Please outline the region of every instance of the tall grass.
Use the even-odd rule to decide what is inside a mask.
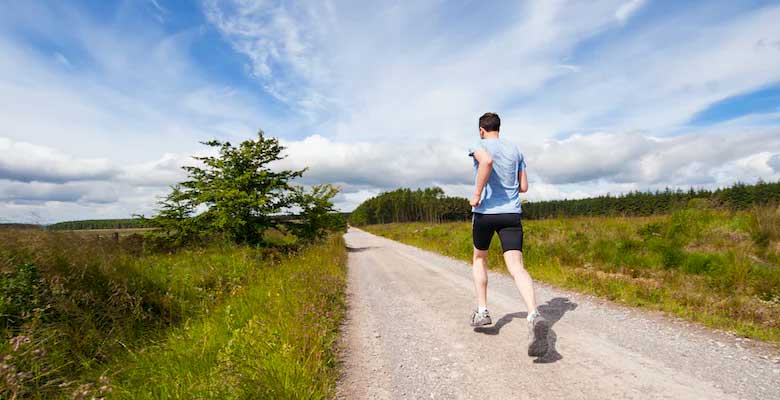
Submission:
[[[326,243],[309,249],[294,258],[282,262],[255,275],[246,286],[238,289],[231,298],[202,318],[194,320],[169,332],[166,338],[158,344],[133,354],[117,374],[115,397],[136,399],[203,398],[234,399],[277,398],[322,399],[330,397],[335,381],[336,358],[333,351],[338,325],[343,317],[345,308],[344,293],[346,256],[342,239],[333,237]]]
[[[334,307],[332,318],[317,327],[333,330],[340,317],[340,299],[343,282],[344,250],[337,240],[315,246],[300,254],[284,255],[272,249],[219,244],[167,253],[157,253],[146,250],[142,241],[132,237],[118,241],[95,239],[67,233],[17,230],[0,232],[0,332],[3,336],[0,346],[0,398],[52,398],[61,397],[86,398],[108,396],[128,397],[144,385],[132,378],[144,374],[143,367],[152,376],[159,369],[151,363],[143,364],[140,356],[167,351],[161,343],[172,343],[195,326],[204,325],[207,318],[218,318],[228,324],[244,324],[247,314],[236,314],[237,310],[253,310],[264,316],[274,303],[246,296],[253,291],[273,292],[285,272],[290,274],[290,282],[296,281],[295,273],[320,277],[320,272],[308,272],[312,265],[296,270],[296,262],[324,250],[332,255],[326,268],[330,304],[316,303],[318,307]],[[320,283],[309,282],[309,286],[299,286],[298,296],[316,302],[325,290]],[[333,372],[326,372],[307,382],[323,391],[327,390]],[[270,344],[280,333],[258,331],[257,339]],[[323,371],[332,371],[326,356],[312,357],[313,365],[321,361]],[[290,319],[290,325],[279,326],[281,333],[298,329]],[[228,370],[222,379],[231,379]],[[183,385],[172,380],[168,385]]]
[[[736,331],[739,335],[780,342],[780,237],[777,230],[780,222],[780,209],[771,207],[764,207],[742,212],[732,212],[692,208],[661,216],[624,218],[618,217],[582,217],[524,221],[525,237],[524,254],[528,271],[536,278],[553,284],[604,297],[624,304],[660,310],[714,327]],[[369,231],[413,245],[467,261],[472,257],[471,227],[470,223],[432,224],[413,223],[368,226]],[[500,270],[504,268],[498,241],[495,237],[491,247],[489,267]]]

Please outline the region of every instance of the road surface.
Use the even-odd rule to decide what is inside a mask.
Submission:
[[[541,313],[552,322],[550,351],[543,357],[533,358],[527,356],[526,310],[519,294],[508,276],[495,273],[489,275],[488,303],[495,325],[483,328],[471,328],[468,323],[474,300],[470,267],[464,263],[351,228],[345,236],[349,252],[348,313],[342,337],[342,376],[337,387],[337,398],[355,399],[780,399],[780,354],[776,348],[653,313],[625,308],[595,298],[541,285],[536,286]]]

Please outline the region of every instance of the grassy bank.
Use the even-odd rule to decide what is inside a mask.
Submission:
[[[734,331],[741,335],[773,342],[780,342],[780,210],[776,208],[757,208],[743,213],[691,208],[662,216],[625,218],[619,217],[583,217],[525,221],[525,264],[533,277],[552,284],[603,297],[624,304],[669,312],[675,315],[710,326]],[[470,223],[427,224],[421,223],[373,225],[364,228],[370,232],[469,262],[472,252]],[[490,254],[489,267],[500,270],[504,269],[498,238],[494,237]]]
[[[266,248],[221,244],[166,253],[149,252],[140,241],[129,238],[116,241],[57,232],[6,230],[0,234],[0,398],[191,398],[195,397],[234,398],[284,397],[322,398],[330,394],[335,376],[332,346],[344,308],[343,294],[346,253],[339,237],[288,255]]]

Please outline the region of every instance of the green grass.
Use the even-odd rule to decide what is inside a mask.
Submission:
[[[345,305],[343,296],[346,257],[341,239],[333,238],[326,244],[314,247],[255,276],[246,286],[239,289],[231,298],[202,318],[192,321],[170,332],[160,344],[144,349],[144,353],[135,353],[117,375],[115,397],[136,399],[201,398],[290,398],[323,399],[331,395],[335,380],[336,359],[333,351],[339,321],[343,318]]]
[[[602,297],[623,304],[663,311],[716,328],[734,331],[740,335],[772,342],[780,342],[780,236],[777,227],[780,222],[780,209],[767,207],[737,213],[703,209],[685,209],[669,215],[648,217],[585,217],[524,221],[525,235],[524,255],[527,268],[534,278],[559,286]],[[426,224],[422,223],[367,225],[366,230],[389,238],[466,261],[472,258],[471,223]],[[498,238],[493,238],[488,266],[497,270],[504,270]]]
[[[332,345],[343,314],[346,252],[340,237],[286,255],[272,249],[222,244],[181,250],[171,253],[155,253],[143,248],[145,243],[129,238],[115,242],[62,232],[0,231],[0,391],[0,398],[189,398],[198,397],[221,398],[325,398],[331,393],[336,372]]]

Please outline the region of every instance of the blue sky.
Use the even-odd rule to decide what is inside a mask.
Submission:
[[[388,188],[439,185],[452,195],[468,196],[473,172],[464,149],[477,138],[476,119],[487,110],[502,116],[502,135],[520,146],[528,162],[531,185],[529,200],[578,197],[666,187],[719,187],[739,181],[780,180],[780,26],[780,1],[729,1],[689,2],[640,0],[483,2],[467,1],[368,2],[216,1],[129,0],[125,1],[7,2],[0,6],[0,178],[0,220],[47,222],[70,219],[119,217],[153,212],[155,199],[183,177],[179,167],[204,150],[197,141],[216,138],[238,141],[253,137],[258,128],[283,140],[289,155],[278,167],[310,167],[302,184],[329,182],[343,186],[337,205],[347,211],[366,198]]]

